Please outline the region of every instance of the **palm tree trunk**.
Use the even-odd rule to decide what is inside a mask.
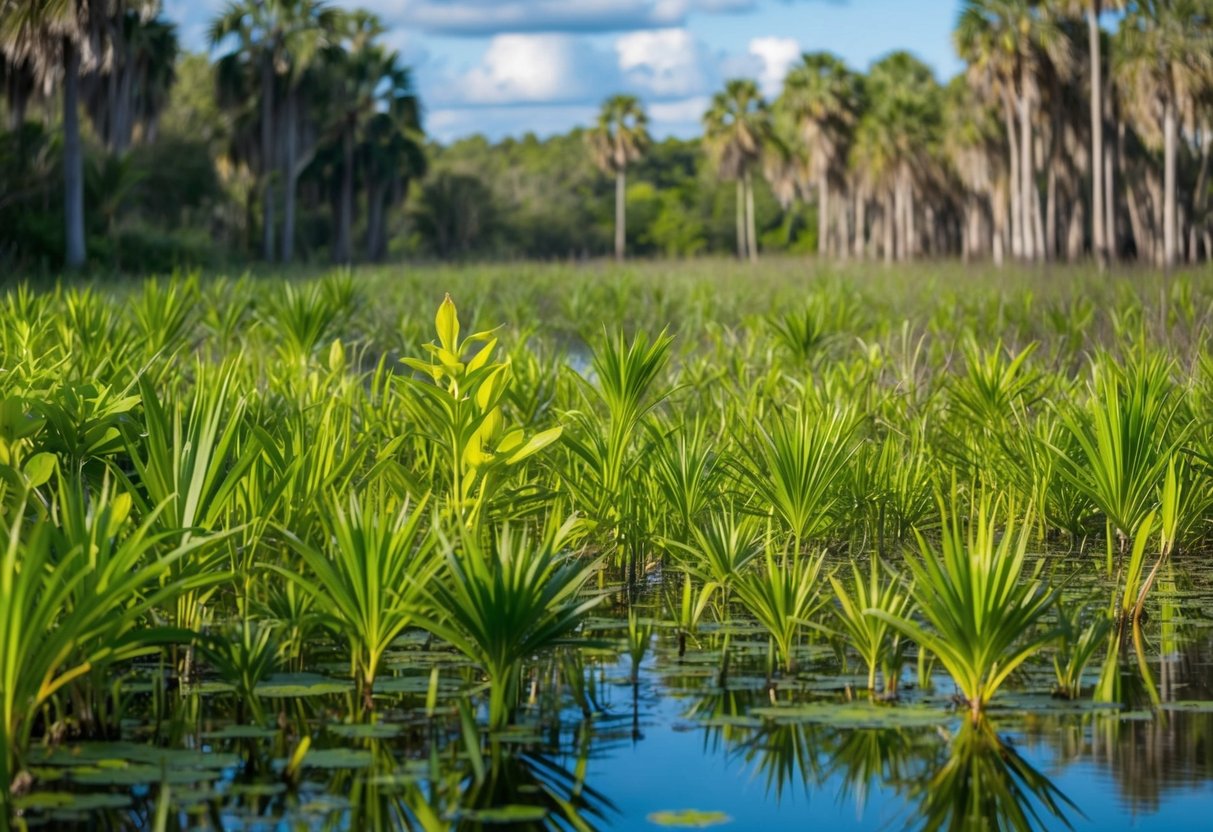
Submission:
[[[618,262],[625,259],[626,235],[626,195],[625,168],[620,167],[616,173],[615,236],[615,257]]]
[[[263,60],[261,83],[261,156],[262,197],[263,226],[262,231],[263,243],[263,259],[271,263],[274,259],[274,197],[272,184],[274,165],[274,99],[273,94],[274,78],[272,58],[267,55]]]
[[[1174,96],[1168,96],[1164,109],[1164,172],[1163,265],[1168,271],[1175,265],[1177,248],[1176,177],[1177,129]]]
[[[823,172],[818,178],[818,192],[819,196],[818,213],[818,255],[828,256],[830,252],[829,237],[829,187],[827,175]]]
[[[744,212],[745,198],[743,178],[738,177],[736,185],[736,234],[737,254],[738,258],[744,260],[748,249],[746,241],[746,224]]]
[[[1037,255],[1037,248],[1034,234],[1035,212],[1032,205],[1037,202],[1033,172],[1032,133],[1028,73],[1026,64],[1021,66],[1020,74],[1019,117],[1020,180],[1021,200],[1021,225],[1023,237],[1023,257],[1028,260],[1033,260]]]
[[[342,177],[340,185],[338,231],[334,259],[339,263],[348,264],[351,260],[351,236],[353,208],[354,154],[354,139],[352,127],[347,126],[343,138],[343,154]]]
[[[1057,211],[1058,192],[1057,177],[1057,159],[1050,159],[1047,175],[1046,196],[1046,205],[1044,225],[1045,229],[1045,260],[1051,260],[1055,257],[1058,250],[1058,239],[1057,228],[1058,224]]]
[[[383,223],[385,192],[385,185],[372,180],[368,185],[367,192],[367,220],[366,243],[366,257],[369,262],[378,262],[382,255],[384,234]]]
[[[918,252],[918,239],[916,225],[914,194],[914,186],[906,172],[904,187],[905,192],[906,254],[907,259],[914,259]]]
[[[64,143],[63,154],[63,171],[65,190],[65,261],[68,268],[78,268],[84,265],[86,254],[84,219],[84,190],[83,157],[79,123],[79,76],[80,56],[75,44],[66,37],[63,42],[65,65],[63,100]]]
[[[867,199],[866,188],[860,188],[857,194],[855,208],[856,213],[854,247],[854,254],[857,259],[863,259],[865,255],[866,215]]]
[[[843,193],[838,213],[838,255],[841,260],[847,260],[850,252],[850,211],[852,196],[849,186]]]
[[[885,194],[881,221],[882,225],[883,247],[883,256],[885,264],[892,264],[894,256],[894,225],[895,199],[891,186]]]
[[[1006,228],[1007,208],[1007,202],[1005,195],[996,191],[993,196],[992,203],[991,238],[991,253],[995,267],[1002,267],[1004,260],[1004,237]]]
[[[1124,131],[1123,124],[1116,123],[1117,142],[1105,142],[1104,165],[1104,216],[1105,228],[1104,239],[1110,263],[1120,257],[1120,248],[1117,230],[1115,187],[1116,172],[1123,149]]]
[[[297,107],[297,92],[289,89],[285,101],[284,122],[282,126],[284,139],[283,179],[284,195],[284,212],[282,234],[282,261],[289,264],[293,258],[294,236],[296,213],[296,193],[297,179],[296,175],[297,123],[296,113]]]
[[[1108,253],[1104,223],[1104,192],[1102,172],[1103,160],[1103,138],[1101,42],[1099,19],[1101,11],[1101,0],[1091,0],[1087,13],[1090,59],[1090,109],[1092,136],[1091,165],[1092,195],[1092,244],[1098,268],[1102,270],[1107,267]]]
[[[1008,141],[1009,161],[1010,238],[1012,256],[1017,259],[1023,258],[1023,250],[1021,226],[1022,213],[1020,206],[1020,196],[1021,178],[1019,172],[1020,157],[1018,136],[1012,106],[1009,96],[1003,95],[1004,124]]]
[[[752,176],[747,169],[745,176],[747,238],[750,261],[756,263],[758,259],[758,249],[756,239],[756,231]]]

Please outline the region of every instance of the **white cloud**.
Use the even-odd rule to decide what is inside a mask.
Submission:
[[[699,94],[711,88],[717,82],[716,61],[705,46],[686,29],[662,29],[628,33],[618,38],[615,43],[619,68],[629,85],[635,90],[657,97],[681,97]]]
[[[771,99],[780,93],[784,79],[788,71],[800,58],[802,51],[797,41],[789,37],[770,36],[751,39],[748,52],[758,61],[760,67],[757,72],[757,79],[765,96]]]
[[[502,105],[516,103],[567,103],[599,98],[607,91],[617,88],[620,80],[616,63],[612,55],[596,48],[585,39],[563,34],[510,34],[493,37],[478,65],[440,84],[432,95],[440,104]]]

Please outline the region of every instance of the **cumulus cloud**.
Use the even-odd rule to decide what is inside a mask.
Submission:
[[[782,88],[783,81],[789,69],[800,59],[801,49],[797,41],[789,37],[770,36],[751,39],[748,53],[756,59],[759,66],[756,76],[764,95],[771,97],[778,95]]]
[[[615,42],[619,68],[629,86],[635,90],[659,98],[691,96],[705,92],[717,84],[716,60],[709,50],[686,29],[678,28],[631,32],[620,37]]]
[[[585,39],[563,34],[510,34],[493,37],[477,65],[438,84],[432,95],[439,104],[483,105],[571,103],[600,98],[605,90],[618,89],[620,78],[615,58],[610,53],[596,48]]]

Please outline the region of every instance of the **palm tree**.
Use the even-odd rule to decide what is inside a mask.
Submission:
[[[793,67],[786,76],[782,93],[776,106],[787,111],[799,128],[800,136],[809,155],[810,172],[818,190],[818,251],[823,254],[831,253],[829,237],[829,201],[831,182],[838,181],[859,107],[859,85],[857,77],[849,71],[842,60],[826,51],[802,54],[801,62]],[[846,239],[839,244],[845,249]]]
[[[1208,3],[1201,0],[1135,0],[1129,7],[1119,29],[1115,67],[1118,82],[1126,89],[1130,112],[1144,141],[1157,147],[1160,134],[1164,157],[1163,234],[1162,265],[1169,269],[1175,264],[1178,250],[1176,167],[1179,119],[1191,123],[1196,100],[1213,72],[1213,17]]]
[[[405,154],[401,161],[415,160],[419,156],[421,135],[419,105],[408,70],[400,64],[398,54],[374,42],[384,30],[378,19],[367,12],[355,12],[345,17],[340,52],[335,53],[327,68],[331,99],[329,133],[339,171],[335,217],[337,225],[333,254],[336,262],[347,263],[352,260],[352,230],[359,151],[369,138],[368,133],[373,124],[377,140],[387,140],[393,130],[414,147],[401,149]],[[383,201],[382,182],[368,181],[369,208],[379,213]],[[381,212],[374,221],[382,224]],[[383,233],[381,227],[373,233]]]
[[[875,164],[885,191],[885,207],[882,221],[885,239],[884,252],[886,259],[909,259],[917,253],[919,242],[916,221],[915,197],[930,174],[933,149],[938,144],[942,112],[942,92],[930,68],[906,52],[894,52],[872,66],[866,84],[867,109],[857,131],[856,142],[871,164]]]
[[[64,210],[65,220],[65,262],[70,269],[83,266],[86,256],[84,217],[84,164],[79,122],[80,82],[82,74],[93,69],[106,54],[107,21],[111,15],[123,15],[127,9],[145,9],[155,0],[121,0],[100,4],[92,0],[0,0],[0,50],[10,65],[24,66],[47,87],[62,77]]]
[[[386,76],[388,80],[383,97],[386,103],[385,109],[374,114],[366,125],[359,151],[365,173],[367,193],[367,225],[365,245],[367,259],[372,262],[384,260],[388,242],[385,216],[387,211],[402,204],[406,198],[411,181],[424,175],[427,167],[423,144],[424,136],[420,121],[420,104],[412,88],[410,74],[393,62],[393,67]]]
[[[585,135],[596,166],[607,175],[614,174],[616,182],[615,231],[615,255],[617,260],[624,260],[626,243],[626,169],[630,163],[641,158],[650,143],[647,114],[639,100],[632,95],[615,95],[603,102],[596,126]]]
[[[293,257],[295,213],[295,186],[306,161],[300,163],[297,144],[299,133],[299,90],[306,71],[325,47],[340,17],[321,0],[235,0],[211,23],[210,36],[212,48],[230,42],[231,49],[219,62],[241,65],[243,73],[220,67],[216,77],[229,80],[249,75],[257,79],[260,141],[258,165],[261,180],[263,256],[269,262],[275,258],[275,222],[273,176],[278,163],[282,165],[284,192],[283,259],[288,262]],[[220,98],[239,107],[247,100],[221,89]],[[282,149],[282,159],[278,160],[278,147]]]
[[[756,262],[758,255],[753,204],[752,173],[773,138],[772,124],[769,109],[755,82],[748,79],[734,79],[727,82],[724,90],[716,94],[703,118],[705,132],[703,141],[708,154],[723,179],[737,181],[737,234],[738,256]]]
[[[144,138],[152,138],[159,115],[168,103],[169,92],[175,80],[175,64],[180,51],[175,26],[159,18],[148,19],[140,13],[130,11],[110,19],[107,27],[112,55],[108,65],[84,77],[82,87],[85,106],[95,130],[110,151],[119,154],[125,151],[134,137],[136,127],[140,127]]]
[[[987,84],[1002,95],[1012,157],[1012,177],[1016,184],[1012,192],[1013,211],[1019,219],[1019,234],[1013,234],[1020,254],[1028,260],[1046,253],[1040,210],[1039,194],[1035,176],[1032,108],[1039,96],[1036,86],[1041,63],[1046,58],[1059,67],[1068,65],[1068,44],[1054,16],[1047,13],[1037,0],[965,0],[954,35],[958,54],[967,61],[979,87]],[[1018,137],[1012,126],[1012,108],[1018,120]]]

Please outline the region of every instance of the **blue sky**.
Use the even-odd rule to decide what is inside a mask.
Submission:
[[[728,77],[756,77],[768,95],[776,95],[785,70],[801,51],[832,50],[860,70],[893,49],[908,49],[933,67],[942,81],[961,68],[949,40],[960,0],[361,0],[329,0],[343,7],[363,6],[379,14],[389,29],[387,39],[413,67],[425,109],[427,132],[443,142],[480,132],[494,139],[529,132],[546,135],[591,122],[601,99],[623,90],[640,96],[648,106],[655,135],[695,135],[708,98]],[[165,0],[165,14],[179,25],[187,49],[204,50],[206,25],[225,0]]]

